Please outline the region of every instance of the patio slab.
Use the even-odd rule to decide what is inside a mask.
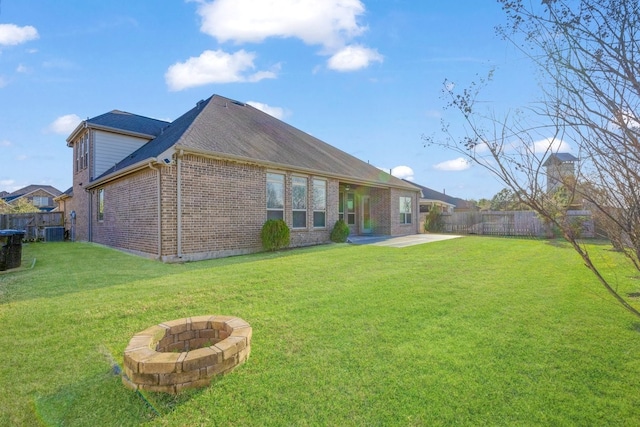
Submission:
[[[365,244],[369,245],[391,247],[399,248],[451,239],[463,237],[459,235],[445,234],[415,234],[417,235],[398,236],[398,237],[374,235],[370,236],[350,236],[346,242],[359,245]]]

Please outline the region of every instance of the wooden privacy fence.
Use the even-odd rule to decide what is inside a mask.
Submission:
[[[35,213],[0,214],[0,229],[7,229],[24,230],[26,234],[24,238],[31,241],[40,240],[47,240],[47,229],[56,231],[55,235],[57,236],[61,227],[64,236],[64,212],[37,212]]]
[[[460,234],[472,234],[506,236],[545,237],[553,236],[554,231],[539,218],[535,212],[531,211],[484,211],[480,212],[465,212],[443,213],[442,216],[445,232]],[[568,221],[580,227],[582,237],[595,237],[594,224],[590,211],[582,210],[578,211],[568,211]]]

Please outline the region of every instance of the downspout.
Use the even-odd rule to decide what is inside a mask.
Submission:
[[[87,217],[88,223],[88,233],[87,238],[88,242],[92,242],[92,224],[93,218],[92,214],[93,192],[94,191],[87,190],[85,189],[88,195],[88,219]]]
[[[182,161],[183,154],[183,150],[180,150],[179,154],[176,158],[177,172],[177,231],[177,254],[178,258],[182,259],[182,210],[181,177]]]
[[[153,166],[152,162],[149,162],[149,166],[151,169],[156,171],[157,179],[157,228],[157,243],[158,259],[161,259],[162,255],[162,231],[161,224],[162,226],[161,213],[161,181],[160,170]]]

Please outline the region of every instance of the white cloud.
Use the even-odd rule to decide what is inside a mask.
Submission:
[[[391,175],[392,175],[399,178],[404,179],[411,181],[415,180],[414,179],[414,172],[412,168],[407,166],[397,166],[391,169]]]
[[[12,143],[8,140],[0,140],[0,147],[8,147],[12,145]]]
[[[19,64],[17,68],[16,67],[16,72],[21,73],[27,73],[31,72],[31,69],[28,67],[22,64]]]
[[[0,24],[0,46],[2,45],[9,46],[21,44],[31,40],[38,39],[39,35],[35,27],[29,26],[20,27],[14,24]]]
[[[382,62],[384,57],[375,50],[358,45],[351,45],[343,48],[333,55],[328,61],[328,67],[333,70],[340,71],[354,71],[359,69],[368,67],[373,62]]]
[[[262,103],[254,101],[248,101],[247,104],[252,106],[257,109],[262,111],[278,119],[282,120],[286,114],[284,109],[280,107],[274,107],[267,104]]]
[[[4,77],[0,75],[0,88],[2,88],[8,85],[8,80]]]
[[[202,17],[201,31],[214,37],[220,42],[233,41],[237,43],[252,42],[261,42],[270,37],[287,38],[297,38],[310,45],[320,45],[333,50],[343,45],[345,41],[362,34],[367,28],[357,23],[357,18],[366,12],[361,0],[215,0],[209,3],[203,1],[198,8],[198,14]]]
[[[402,166],[397,166],[392,168],[378,167],[377,168],[390,174],[395,177],[412,181],[414,180],[414,172],[412,168],[408,166],[404,166],[400,165]]]
[[[434,166],[435,169],[443,171],[462,171],[470,168],[471,164],[469,160],[461,157],[455,159],[442,162],[435,165]]]
[[[266,78],[276,78],[276,71],[261,71],[251,74],[244,74],[255,68],[254,61],[256,54],[240,50],[232,54],[219,50],[207,50],[197,57],[191,57],[187,61],[170,66],[165,75],[165,80],[170,90],[177,91],[192,87],[213,83],[252,82],[256,82]]]
[[[47,127],[47,131],[53,133],[65,135],[69,135],[77,126],[82,120],[80,117],[75,114],[70,114],[61,116],[56,119]]]
[[[0,191],[6,191],[10,193],[17,190],[21,188],[21,186],[17,185],[15,181],[16,180],[8,179],[3,179],[5,180],[0,180]]]
[[[571,148],[569,144],[564,141],[560,139],[554,138],[547,138],[533,142],[533,146],[534,152],[537,154],[543,154],[549,152],[570,152]]]

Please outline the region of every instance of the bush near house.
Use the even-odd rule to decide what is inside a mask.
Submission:
[[[290,243],[290,230],[284,220],[279,220],[271,219],[266,221],[261,230],[261,240],[263,249],[269,251],[274,251],[283,248],[288,247]]]
[[[343,219],[339,219],[335,224],[330,235],[330,240],[336,243],[342,243],[346,242],[350,231],[348,226]]]

